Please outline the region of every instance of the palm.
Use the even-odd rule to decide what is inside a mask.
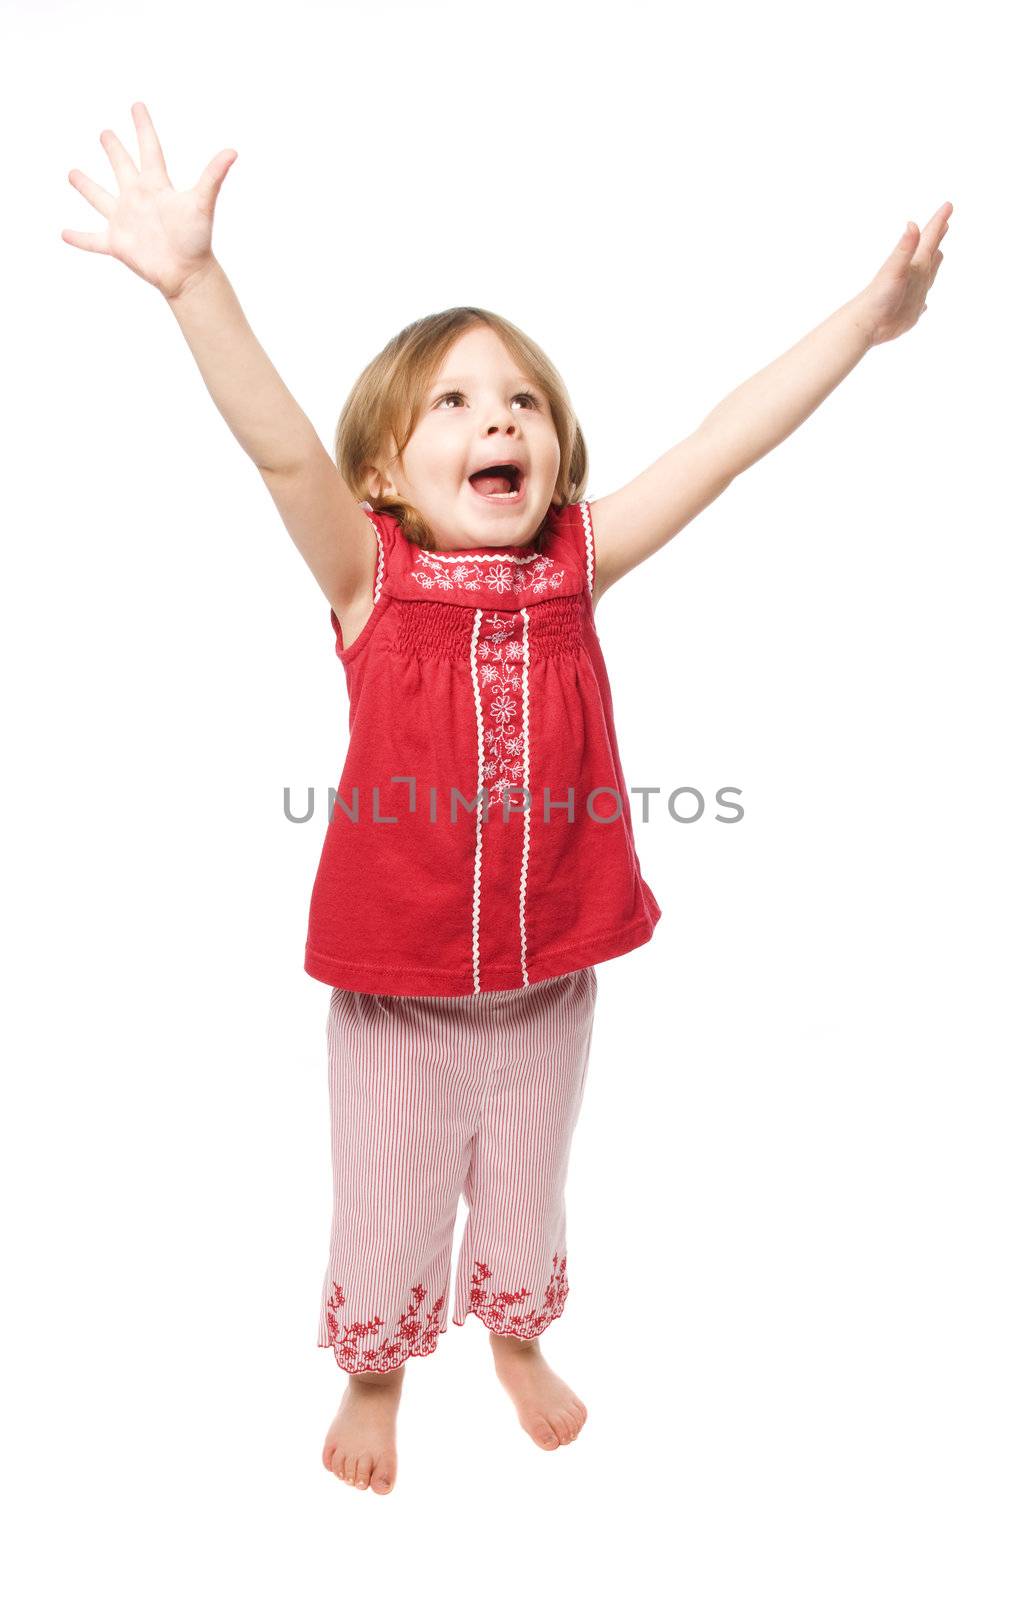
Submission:
[[[120,194],[114,210],[108,217],[108,248],[111,253],[149,281],[154,281],[176,265],[182,269],[194,265],[208,253],[211,245],[212,219],[200,210],[193,191],[176,192],[169,184],[153,185],[143,177]]]
[[[166,294],[176,293],[192,272],[210,258],[213,214],[218,191],[237,152],[224,150],[210,162],[193,189],[178,191],[171,184],[155,130],[144,104],[138,102],[131,107],[139,139],[140,167],[136,166],[114,133],[106,129],[100,136],[118,183],[118,194],[110,194],[75,168],[68,179],[108,222],[106,235],[63,230],[62,239],[80,248],[111,255]]]

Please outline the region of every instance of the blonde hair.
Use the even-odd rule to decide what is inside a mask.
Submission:
[[[436,548],[433,534],[418,509],[398,496],[372,496],[367,487],[368,474],[395,441],[399,460],[422,414],[429,388],[447,352],[464,330],[480,323],[493,329],[529,380],[539,387],[547,399],[560,447],[560,466],[552,499],[557,506],[579,500],[584,496],[588,467],[587,447],[562,378],[542,349],[516,326],[494,312],[471,306],[463,306],[424,316],[398,332],[362,371],[346,400],[335,431],[335,461],[341,475],[357,499],[395,517],[409,541],[429,550]],[[542,548],[545,523],[538,533],[538,549]]]

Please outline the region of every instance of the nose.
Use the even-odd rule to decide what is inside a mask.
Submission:
[[[517,418],[509,402],[493,396],[493,408],[490,412],[490,419],[500,419],[490,420],[486,428],[486,433],[489,437],[495,432],[501,432],[505,429],[510,434],[514,434],[518,431],[517,424]]]

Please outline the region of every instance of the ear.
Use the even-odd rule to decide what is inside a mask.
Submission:
[[[364,471],[363,478],[367,494],[374,499],[382,498],[388,484],[388,479],[385,479],[377,467],[371,466]]]
[[[396,447],[391,438],[388,446],[393,453],[392,458],[382,457],[381,465],[378,458],[365,464],[365,478],[368,491],[374,498],[382,498],[399,497],[400,491],[390,475],[389,469],[396,456]]]

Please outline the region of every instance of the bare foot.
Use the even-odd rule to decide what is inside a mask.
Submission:
[[[576,1438],[587,1417],[587,1409],[565,1382],[550,1368],[538,1346],[538,1339],[520,1340],[489,1332],[497,1375],[515,1403],[521,1424],[540,1448],[552,1450]]]
[[[385,1373],[366,1372],[349,1376],[347,1390],[327,1434],[322,1453],[323,1465],[342,1481],[352,1486],[382,1494],[390,1493],[396,1478],[396,1417],[401,1395],[404,1370],[402,1366]]]

